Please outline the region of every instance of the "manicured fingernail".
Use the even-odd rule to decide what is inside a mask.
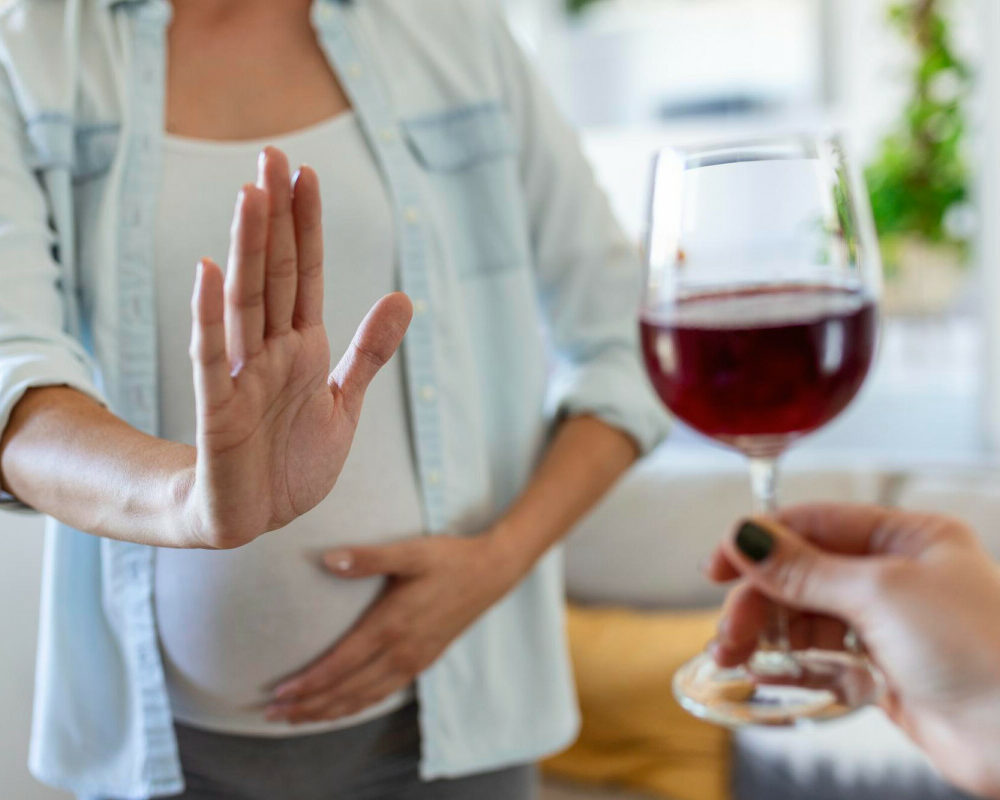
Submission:
[[[766,529],[752,520],[746,520],[740,526],[735,537],[735,543],[737,547],[747,558],[756,563],[762,562],[769,557],[775,547],[775,540],[772,534]]]
[[[339,572],[346,572],[350,570],[353,564],[353,560],[349,552],[339,551],[331,551],[324,556],[324,562],[329,569]]]
[[[280,706],[270,705],[265,708],[265,718],[269,721],[283,721],[286,717],[286,710]]]

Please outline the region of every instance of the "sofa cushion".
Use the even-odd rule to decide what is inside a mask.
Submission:
[[[566,577],[568,598],[581,604],[617,604],[642,608],[694,608],[710,606],[720,601],[725,591],[708,583],[697,568],[718,542],[751,507],[747,471],[738,458],[731,469],[696,469],[673,461],[670,447],[662,448],[631,470],[569,537],[566,546]],[[827,470],[790,470],[781,477],[780,492],[784,503],[824,500],[852,502],[875,502],[880,499],[886,478],[874,471]]]
[[[569,607],[568,632],[582,716],[581,735],[571,748],[546,763],[547,772],[564,778],[643,791],[651,795],[676,800],[722,800],[728,796],[729,732],[697,720],[683,711],[673,698],[670,679],[677,668],[700,650],[716,631],[717,612],[638,612],[630,610]]]

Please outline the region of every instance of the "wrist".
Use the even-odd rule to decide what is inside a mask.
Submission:
[[[484,536],[495,574],[499,575],[507,587],[511,588],[521,581],[532,569],[537,560],[538,556],[518,532],[515,526],[506,520],[499,520]]]
[[[947,757],[938,766],[960,786],[978,796],[992,800],[1000,800],[1000,765],[992,755],[1000,750],[1000,686],[977,693],[968,701],[966,710],[959,709],[950,714],[944,726],[949,732],[948,738],[950,746],[947,750]]]
[[[195,479],[196,471],[192,456],[191,463],[183,463],[173,468],[168,477],[166,488],[166,512],[163,516],[165,528],[163,539],[178,548],[201,548],[206,546],[200,533],[202,528],[195,498]]]

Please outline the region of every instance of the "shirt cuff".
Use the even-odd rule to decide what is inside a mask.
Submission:
[[[554,420],[568,416],[592,415],[627,434],[636,442],[641,454],[647,454],[666,437],[670,429],[670,419],[663,406],[655,396],[636,358],[632,355],[605,355],[587,362],[564,366],[555,373],[548,404]]]

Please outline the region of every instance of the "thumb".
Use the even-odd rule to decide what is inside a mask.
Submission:
[[[851,558],[822,551],[806,541],[790,529],[771,519],[756,518],[743,521],[723,545],[724,553],[732,565],[752,584],[771,599],[798,609],[834,615],[851,621],[858,616],[866,588],[873,586],[872,559]]]
[[[423,555],[424,551],[419,540],[407,540],[387,545],[360,547],[339,548],[328,551],[324,554],[323,561],[328,570],[338,576],[348,578],[362,578],[380,575],[391,575],[412,576],[422,571],[424,563]]]
[[[355,420],[359,416],[365,391],[379,369],[386,364],[398,348],[409,325],[412,315],[412,305],[408,297],[399,291],[382,297],[371,309],[361,323],[350,345],[329,377],[328,382],[332,388],[339,389],[348,412]]]

